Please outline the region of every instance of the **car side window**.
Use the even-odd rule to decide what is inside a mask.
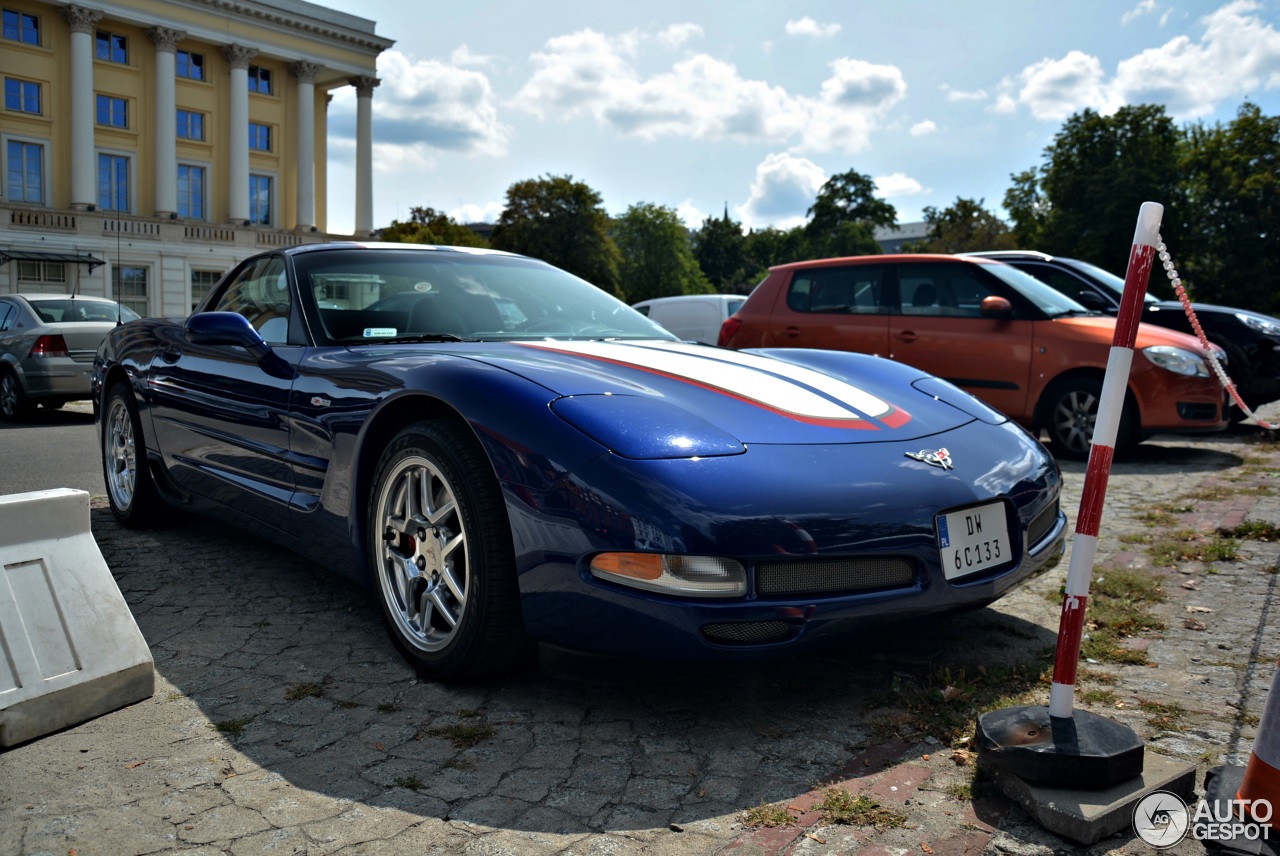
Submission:
[[[1106,304],[1112,302],[1078,277],[1068,272],[1059,270],[1045,265],[1014,265],[1019,269],[1035,277],[1059,292],[1079,302],[1085,303],[1081,296],[1087,294],[1096,297],[1102,297]]]
[[[0,303],[0,332],[7,331],[13,324],[17,314],[14,305],[7,303]]]
[[[998,294],[989,284],[975,276],[972,265],[955,263],[903,265],[899,267],[899,288],[902,315],[941,317],[981,317],[981,302],[985,297]]]
[[[289,320],[291,301],[285,266],[281,258],[273,256],[262,259],[246,267],[224,290],[210,310],[234,312],[245,317],[269,345],[288,344]]]
[[[884,312],[882,299],[884,266],[878,265],[855,265],[857,266],[820,268],[797,271],[793,276],[787,295],[787,306],[794,311],[805,313],[878,314]]]

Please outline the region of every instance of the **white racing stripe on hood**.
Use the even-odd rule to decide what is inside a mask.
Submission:
[[[880,399],[854,386],[803,367],[781,363],[754,355],[677,343],[622,343],[591,341],[529,343],[535,347],[615,362],[684,379],[759,403],[770,408],[814,419],[860,420],[860,412],[876,418],[891,413],[894,409]],[[785,369],[787,378],[777,374]]]

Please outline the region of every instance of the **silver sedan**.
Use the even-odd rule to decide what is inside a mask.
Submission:
[[[90,399],[90,374],[95,353],[105,334],[119,323],[137,319],[138,314],[105,298],[62,294],[0,295],[0,418],[11,421],[26,417],[37,404],[56,409],[69,401]]]

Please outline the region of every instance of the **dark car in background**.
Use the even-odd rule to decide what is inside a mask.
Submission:
[[[1251,311],[1209,304],[1193,303],[1193,309],[1207,338],[1224,349],[1229,357],[1227,371],[1247,406],[1253,408],[1280,399],[1280,319]],[[1085,261],[1029,251],[991,251],[966,254],[1002,261],[1030,274],[1087,307],[1117,316],[1125,279]],[[1158,299],[1147,293],[1140,321],[1192,334],[1192,327],[1180,301]]]
[[[53,409],[71,401],[88,399],[91,395],[90,375],[95,352],[107,332],[116,326],[118,317],[128,322],[139,317],[131,310],[105,298],[63,294],[16,294],[0,296],[0,418],[11,421],[26,417],[37,404]]]

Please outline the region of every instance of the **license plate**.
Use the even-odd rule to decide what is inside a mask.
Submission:
[[[943,514],[936,518],[941,563],[947,580],[953,580],[1007,563],[1013,558],[1007,523],[1007,514],[1003,503],[995,502]]]

